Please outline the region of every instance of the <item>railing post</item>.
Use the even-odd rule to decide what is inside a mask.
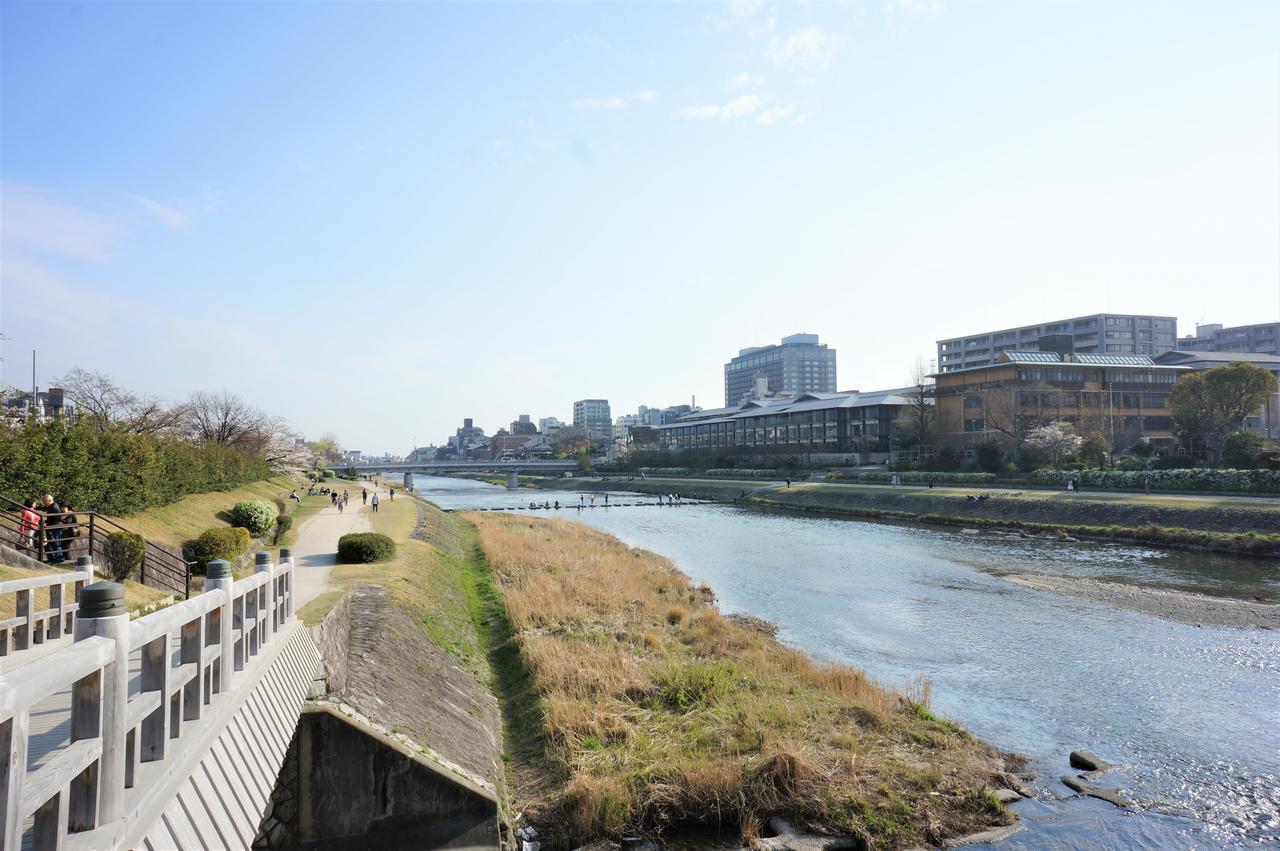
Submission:
[[[258,552],[255,556],[255,574],[267,574],[268,581],[257,589],[259,595],[259,615],[262,619],[262,632],[259,639],[259,648],[271,640],[274,629],[275,614],[274,609],[274,566],[269,552]]]
[[[214,590],[223,590],[225,598],[218,615],[220,652],[213,690],[216,694],[231,691],[234,668],[232,598],[234,580],[230,562],[219,559],[208,562],[205,586],[206,592]]]
[[[104,637],[114,642],[117,656],[102,672],[100,707],[94,707],[88,696],[74,695],[72,704],[71,737],[73,741],[92,737],[100,732],[103,744],[94,790],[91,777],[82,795],[75,794],[74,784],[69,816],[73,827],[84,829],[107,824],[122,817],[125,786],[129,647],[128,634],[129,618],[125,607],[124,586],[111,582],[98,582],[83,588],[74,629],[74,639],[79,641],[92,636]]]
[[[285,598],[282,610],[282,617],[286,622],[293,617],[294,611],[293,583],[295,568],[294,560],[290,548],[282,548],[280,551],[281,563],[287,566],[284,576],[284,588]]]

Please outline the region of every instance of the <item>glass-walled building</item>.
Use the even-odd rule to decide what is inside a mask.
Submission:
[[[859,451],[885,452],[889,450],[897,419],[912,402],[905,389],[868,393],[806,394],[785,398],[750,400],[737,406],[699,412],[659,428],[661,444],[673,450],[704,449],[751,454],[843,453]]]
[[[783,338],[778,345],[743,349],[724,366],[725,406],[735,406],[756,395],[757,381],[764,378],[768,393],[780,396],[796,396],[806,393],[836,393],[836,352],[820,342],[817,334],[795,334]]]

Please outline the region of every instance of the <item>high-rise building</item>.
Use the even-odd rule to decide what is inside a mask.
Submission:
[[[938,372],[947,372],[991,365],[998,352],[1036,350],[1039,337],[1067,333],[1073,337],[1074,352],[1094,354],[1132,354],[1153,356],[1175,348],[1176,332],[1176,317],[1101,313],[1091,315],[937,341]]]
[[[724,366],[725,388],[725,406],[735,406],[753,394],[757,378],[766,378],[769,391],[778,395],[798,395],[802,393],[836,393],[836,352],[820,342],[817,334],[795,334],[783,338],[780,344],[743,349]]]
[[[514,435],[529,435],[538,433],[537,427],[531,420],[529,414],[519,414],[517,420],[512,422],[510,426],[509,432]]]
[[[540,433],[547,434],[553,434],[561,429],[565,427],[565,423],[556,417],[552,416],[538,419],[538,429]]]
[[[1225,327],[1220,324],[1197,324],[1195,335],[1179,339],[1176,348],[1180,351],[1203,351],[1256,353],[1280,355],[1280,321],[1243,326]]]
[[[611,437],[613,425],[609,401],[604,399],[586,399],[575,401],[573,407],[573,425],[586,431],[589,436],[607,439]]]

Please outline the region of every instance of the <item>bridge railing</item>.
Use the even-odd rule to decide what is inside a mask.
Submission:
[[[72,634],[81,591],[84,586],[93,582],[93,567],[90,557],[82,556],[77,559],[76,571],[32,576],[28,578],[0,581],[0,657],[8,657],[41,647],[47,641],[53,641]]]
[[[124,607],[123,586],[100,582],[81,589],[72,644],[0,675],[0,851],[18,851],[29,831],[31,848],[113,848],[123,843],[132,819],[144,818],[183,775],[181,763],[209,727],[199,722],[229,705],[229,693],[254,670],[258,658],[294,616],[293,561],[286,548],[278,565],[259,552],[253,575],[234,581],[227,561],[210,562],[205,593],[131,622]],[[50,735],[33,731],[33,717],[48,729],[50,716],[69,716],[68,735],[49,750]]]

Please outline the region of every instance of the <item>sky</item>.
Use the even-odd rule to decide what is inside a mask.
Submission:
[[[740,349],[807,331],[837,350],[840,390],[905,386],[917,359],[934,359],[936,339],[1102,311],[1176,315],[1182,335],[1201,322],[1237,324],[1280,320],[1280,2],[1179,2],[571,3],[173,3],[0,2],[0,324],[5,382],[29,387],[32,348],[42,389],[75,366],[100,371],[133,389],[178,401],[194,390],[230,390],[314,436],[333,431],[347,448],[396,453],[444,439],[468,416],[491,432],[524,414],[570,419],[574,399],[608,397],[616,416],[642,405],[723,404],[723,364]]]

